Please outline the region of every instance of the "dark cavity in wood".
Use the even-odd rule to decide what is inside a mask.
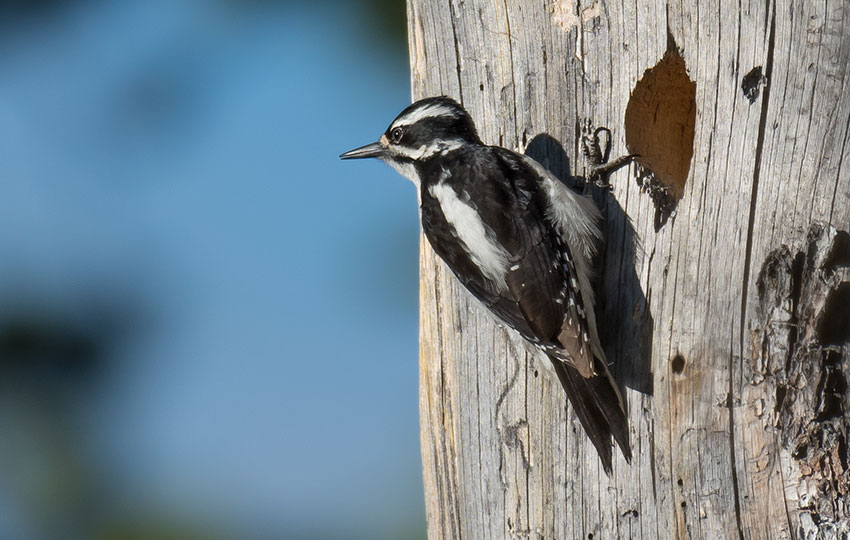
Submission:
[[[766,385],[764,396],[774,396],[774,403],[765,409],[773,411],[772,423],[777,430],[780,447],[794,460],[809,488],[789,512],[806,516],[827,539],[850,520],[850,472],[847,443],[850,426],[848,384],[850,369],[850,251],[850,234],[825,224],[815,223],[810,227],[805,248],[792,255],[792,250],[784,245],[769,253],[762,266],[757,281],[759,305],[754,333],[757,346],[751,385]]]
[[[683,194],[693,154],[696,104],[696,85],[688,75],[685,63],[672,37],[668,42],[668,49],[659,63],[644,72],[643,76],[634,87],[625,112],[626,143],[629,153],[641,155],[636,160],[639,165],[638,185],[649,194],[654,203],[656,212],[654,222],[656,233],[674,215],[676,206]]]
[[[767,85],[767,78],[763,75],[762,66],[756,66],[745,75],[742,80],[741,87],[743,93],[750,103],[754,103],[760,94],[761,87]]]

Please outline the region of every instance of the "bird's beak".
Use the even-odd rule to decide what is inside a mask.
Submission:
[[[355,159],[377,157],[382,157],[384,154],[384,149],[378,141],[346,152],[340,155],[340,159]]]

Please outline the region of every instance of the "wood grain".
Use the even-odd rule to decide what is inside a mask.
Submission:
[[[850,240],[844,241],[850,220],[850,9],[841,1],[805,2],[631,2],[408,0],[412,98],[445,94],[459,99],[475,118],[483,141],[530,153],[561,177],[584,173],[577,146],[577,123],[586,117],[613,130],[613,155],[626,153],[624,119],[631,92],[671,49],[683,59],[688,78],[695,82],[693,153],[681,195],[665,223],[659,225],[656,202],[634,167],[615,173],[610,195],[596,194],[605,209],[607,238],[599,313],[606,351],[626,389],[634,457],[631,467],[617,453],[611,478],[607,477],[560,389],[543,364],[468,295],[422,239],[420,284],[420,397],[422,453],[429,538],[467,539],[704,538],[833,538],[850,533],[847,378],[850,373],[850,325],[842,318],[850,306]]]

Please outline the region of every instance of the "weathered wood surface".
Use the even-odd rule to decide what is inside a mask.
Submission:
[[[585,116],[613,130],[615,156],[635,145],[650,144],[640,177],[633,166],[614,175],[612,192],[604,199],[607,237],[600,315],[604,342],[628,401],[634,458],[630,466],[617,454],[613,475],[608,479],[556,381],[463,290],[422,239],[421,257],[421,434],[429,538],[657,539],[662,538],[833,538],[850,534],[847,380],[850,364],[850,236],[850,210],[850,9],[846,2],[730,1],[683,2],[408,0],[413,98],[443,94],[459,99],[473,115],[484,141],[531,153],[558,174],[583,174],[576,139],[578,121]],[[624,126],[631,93],[655,95],[660,105],[641,122],[669,116],[663,104],[670,82],[661,75],[636,92],[645,72],[662,62],[666,51],[677,51],[694,86],[692,156],[685,176],[666,192],[676,208],[659,212],[649,169],[661,174],[664,144],[673,158],[684,154],[687,126],[669,122],[652,126],[663,147],[653,147],[639,125]]]

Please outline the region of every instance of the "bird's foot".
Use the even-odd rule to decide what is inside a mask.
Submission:
[[[631,162],[639,154],[630,154],[608,161],[611,148],[611,131],[605,127],[594,128],[590,119],[584,119],[581,123],[581,141],[582,151],[588,167],[587,182],[592,183],[601,188],[610,189],[609,177],[614,172]],[[604,148],[600,143],[600,136],[603,132],[605,136]]]

